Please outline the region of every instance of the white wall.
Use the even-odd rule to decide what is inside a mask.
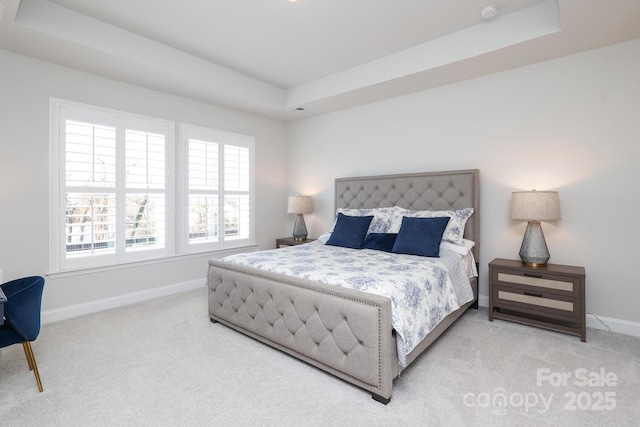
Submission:
[[[30,275],[44,275],[48,272],[49,98],[54,97],[254,136],[256,141],[256,171],[257,243],[260,248],[272,248],[283,229],[286,202],[285,177],[285,146],[284,125],[279,122],[221,108],[95,76],[0,50],[0,210],[0,266],[4,271],[4,280]],[[64,311],[70,307],[102,308],[133,300],[126,295],[133,294],[140,299],[172,286],[204,284],[209,253],[195,258],[169,260],[161,263],[71,277],[47,278],[42,308],[47,313]]]
[[[289,194],[302,193],[314,196],[314,213],[305,216],[311,238],[328,229],[333,219],[334,179],[341,177],[476,168],[481,172],[481,263],[480,294],[487,296],[487,263],[496,257],[517,259],[526,224],[509,220],[510,193],[515,190],[559,190],[563,220],[552,223],[543,223],[543,227],[553,263],[585,266],[587,275],[587,311],[596,315],[640,323],[640,280],[637,271],[638,259],[640,190],[640,39],[629,42],[405,96],[296,122],[287,126]]]

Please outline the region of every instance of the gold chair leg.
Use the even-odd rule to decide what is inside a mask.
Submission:
[[[29,351],[27,347],[27,342],[23,342],[25,343],[22,343],[26,358],[27,358],[28,364],[30,370],[33,370],[33,364]]]
[[[24,342],[23,345],[28,362],[30,367],[34,372],[35,377],[37,382],[38,388],[40,392],[43,392],[43,388],[41,382],[34,354],[30,342]]]

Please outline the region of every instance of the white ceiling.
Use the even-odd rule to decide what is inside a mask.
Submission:
[[[413,92],[640,37],[640,0],[374,0],[180,0],[0,0],[0,48],[134,84],[285,121],[293,120]],[[498,16],[484,21],[479,14],[482,8],[492,3],[498,8]]]

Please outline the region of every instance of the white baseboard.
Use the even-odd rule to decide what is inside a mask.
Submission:
[[[50,323],[75,317],[135,303],[174,294],[199,288],[206,286],[206,279],[198,279],[192,281],[136,292],[98,300],[85,303],[42,312],[41,321],[43,324]]]
[[[609,331],[633,336],[640,337],[640,323],[596,315],[590,313],[586,315],[587,328],[590,328]],[[489,306],[489,297],[481,295],[478,298],[479,306],[485,307]]]
[[[589,313],[586,319],[588,328],[604,330],[608,330],[612,332],[620,333],[633,336],[640,337],[640,323],[623,320],[596,315]]]
[[[490,306],[489,305],[489,300],[488,296],[480,295],[478,297],[478,302],[479,306],[486,307]]]

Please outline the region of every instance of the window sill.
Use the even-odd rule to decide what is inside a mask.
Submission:
[[[172,262],[202,257],[215,258],[221,258],[230,255],[246,252],[252,252],[257,250],[257,244],[248,245],[212,251],[192,252],[194,253],[170,256],[141,261],[130,262],[118,264],[92,267],[81,268],[50,272],[45,275],[50,279],[57,279],[98,273],[123,269],[142,267],[161,263]]]

